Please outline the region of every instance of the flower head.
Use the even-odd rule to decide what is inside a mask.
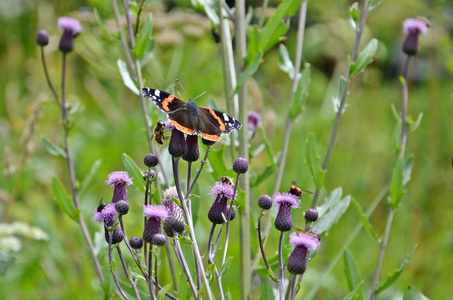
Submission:
[[[272,199],[269,195],[265,194],[258,199],[258,206],[263,209],[268,210],[272,207]]]
[[[318,249],[320,245],[320,243],[319,239],[311,235],[303,233],[304,232],[298,233],[294,232],[289,235],[290,241],[291,244],[297,247],[303,247],[311,251],[314,251]]]
[[[420,48],[419,43],[419,35],[427,33],[429,26],[427,22],[420,19],[406,19],[403,23],[403,30],[407,35],[407,36],[403,44],[403,50],[406,54],[410,56],[418,54]]]
[[[158,163],[158,159],[156,155],[152,153],[149,153],[145,155],[144,160],[144,164],[148,167],[155,167]]]
[[[262,125],[262,121],[261,114],[260,114],[257,112],[253,111],[249,111],[248,114],[248,129],[253,132],[255,132],[257,127],[259,127]]]
[[[176,128],[175,127],[171,122],[170,119],[167,118],[164,122],[164,129],[167,131],[171,131]]]
[[[71,32],[74,36],[78,35],[82,31],[82,27],[79,21],[76,19],[68,17],[62,17],[58,19],[58,27],[63,30]]]
[[[299,205],[301,201],[298,197],[292,194],[286,192],[284,193],[278,193],[274,194],[273,198],[275,203],[278,207],[279,209],[283,206],[287,206],[293,208],[297,208]]]
[[[403,23],[403,32],[407,34],[408,34],[412,32],[416,32],[419,34],[425,34],[429,31],[428,30],[429,27],[427,22],[420,19],[414,18],[408,18],[410,19],[406,19]]]
[[[214,195],[216,197],[221,196],[219,197],[224,197],[230,199],[232,199],[234,196],[234,187],[229,184],[222,182],[216,182],[214,186],[211,189],[211,190],[210,194]]]
[[[198,160],[200,155],[198,140],[198,135],[187,135],[186,141],[187,149],[186,153],[182,156],[183,159],[189,162],[193,162]]]
[[[117,213],[115,206],[116,205],[112,203],[107,205],[100,211],[97,209],[93,211],[93,216],[92,221],[103,223],[107,223],[108,227],[113,225],[113,221]]]
[[[39,30],[37,34],[36,39],[37,44],[41,46],[45,46],[48,45],[49,41],[49,36],[47,32],[48,31],[43,30]]]
[[[122,185],[130,185],[133,183],[132,179],[126,171],[117,171],[113,172],[108,175],[108,180],[106,181],[106,185],[107,184],[113,187],[113,186]]]
[[[233,164],[233,169],[236,173],[241,174],[243,174],[247,172],[249,167],[247,159],[244,157],[238,157]]]
[[[79,21],[75,19],[68,17],[61,17],[58,21],[58,27],[64,31],[60,39],[59,46],[59,50],[65,53],[71,52],[74,48],[74,40],[77,35],[82,31],[82,27]]]
[[[172,132],[168,148],[169,154],[175,157],[180,157],[184,155],[187,151],[187,146],[186,141],[184,135],[185,134],[177,129],[173,129]]]
[[[162,205],[145,205],[143,206],[144,212],[144,216],[149,218],[153,218],[159,220],[165,220],[168,216],[168,211],[166,207]]]

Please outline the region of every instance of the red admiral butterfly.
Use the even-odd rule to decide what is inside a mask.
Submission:
[[[180,131],[190,135],[201,135],[204,139],[215,142],[221,139],[222,134],[228,134],[235,130],[239,130],[242,126],[242,124],[227,114],[211,108],[202,107],[198,107],[193,100],[190,99],[186,102],[173,95],[157,89],[146,88],[142,88],[142,92],[145,97],[150,99],[161,110],[167,114],[172,124]]]

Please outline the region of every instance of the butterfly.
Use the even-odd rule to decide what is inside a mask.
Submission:
[[[223,134],[228,134],[235,130],[241,129],[242,124],[232,117],[220,111],[210,108],[197,106],[195,102],[190,99],[186,102],[173,95],[161,90],[148,88],[142,88],[142,92],[145,97],[150,99],[159,109],[167,114],[170,121],[178,131],[191,135],[199,135],[203,138],[210,141],[216,142],[220,140]]]

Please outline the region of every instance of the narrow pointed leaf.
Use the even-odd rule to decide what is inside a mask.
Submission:
[[[367,216],[358,202],[353,198],[352,197],[352,202],[364,226],[364,227],[370,236],[379,244],[381,243],[381,240],[376,233],[374,229]]]
[[[124,85],[130,89],[134,94],[139,95],[139,91],[137,87],[131,77],[129,73],[129,71],[126,64],[123,60],[119,59],[117,62],[118,68],[122,77]]]
[[[225,261],[225,262],[221,268],[220,273],[221,276],[225,275],[227,273],[232,260],[233,260],[233,257],[228,257]]]
[[[313,227],[316,230],[322,234],[323,233],[329,231],[332,226],[338,222],[338,221],[345,212],[349,206],[351,199],[349,195],[344,198],[336,205],[333,207],[317,221]]]
[[[373,60],[373,56],[374,56],[377,49],[378,43],[377,39],[372,39],[359,55],[356,61],[351,63],[349,74],[350,76],[351,77],[363,71],[367,65],[369,65]]]
[[[322,205],[317,208],[319,216],[323,216],[329,209],[338,204],[341,200],[342,192],[342,188],[340,187],[335,189],[327,196]]]
[[[402,272],[405,268],[409,262],[411,257],[413,254],[417,246],[414,246],[414,247],[409,254],[408,254],[403,262],[397,270],[392,274],[387,277],[383,284],[377,287],[375,291],[377,295],[378,294],[387,289],[390,285],[394,283],[396,279],[400,276]]]
[[[283,71],[289,75],[290,79],[294,79],[295,72],[295,68],[291,60],[290,60],[288,51],[285,45],[280,43],[279,48],[279,68]]]
[[[121,158],[124,166],[129,174],[134,178],[133,182],[134,184],[140,191],[145,192],[145,182],[143,178],[143,174],[141,170],[132,158],[125,153],[123,153]]]
[[[411,156],[407,158],[405,163],[403,175],[403,185],[406,186],[406,184],[410,181],[411,177],[412,167],[413,169],[414,158],[415,157]]]
[[[250,77],[253,76],[258,69],[260,65],[263,55],[263,51],[260,50],[257,54],[253,61],[238,78],[237,84],[233,94],[232,95],[236,94]]]
[[[75,206],[71,197],[68,196],[64,187],[57,177],[53,177],[52,180],[52,186],[55,199],[58,205],[64,213],[77,222],[79,218],[79,212],[77,208]]]
[[[93,164],[90,170],[84,178],[80,188],[79,193],[81,195],[83,195],[89,186],[93,179],[98,169],[101,164],[102,160],[101,159],[97,159]]]
[[[321,189],[325,175],[325,171],[321,169],[321,164],[320,157],[316,151],[316,141],[315,134],[311,133],[306,143],[306,157],[307,163],[317,189]]]
[[[65,159],[67,158],[66,154],[64,150],[58,146],[54,144],[45,138],[42,138],[42,143],[43,141],[44,146],[48,152],[52,155],[64,158]]]
[[[147,18],[142,27],[139,34],[137,34],[136,39],[135,46],[133,50],[133,54],[137,57],[139,58],[143,57],[143,56],[148,48],[148,47],[152,40],[151,38],[152,32],[152,14],[150,13]]]
[[[363,285],[364,281],[361,281],[360,283],[356,285],[354,289],[343,299],[346,300],[351,300],[355,299],[360,300],[358,299],[363,299]]]
[[[429,300],[429,298],[424,295],[424,294],[414,287],[409,286],[406,291],[403,297],[403,300]]]
[[[346,249],[343,255],[345,271],[345,276],[347,280],[348,286],[350,291],[354,290],[360,282],[361,278],[357,263],[353,256],[352,252],[348,249]]]
[[[291,120],[295,120],[300,114],[304,109],[304,103],[308,96],[308,90],[311,80],[311,70],[309,64],[305,64],[304,69],[299,80],[297,88],[295,93],[294,100],[291,106],[290,111],[290,116]]]
[[[404,169],[405,167],[404,158],[400,158],[397,162],[393,172],[390,191],[390,201],[389,205],[392,207],[397,207],[399,204],[402,198],[406,192],[403,180],[404,178]]]

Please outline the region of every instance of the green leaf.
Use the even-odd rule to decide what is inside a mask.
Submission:
[[[7,271],[10,266],[14,261],[14,257],[1,250],[0,251],[0,277],[6,274]]]
[[[351,77],[363,71],[366,66],[370,64],[373,60],[373,57],[377,49],[378,43],[377,39],[372,39],[359,55],[356,61],[351,63],[349,72],[349,76]]]
[[[363,287],[364,281],[361,281],[361,282],[357,284],[353,290],[343,299],[345,300],[362,299],[363,299]]]
[[[346,78],[342,76],[341,77],[339,81],[339,88],[337,97],[334,97],[333,100],[334,108],[336,113],[340,109],[341,103],[345,89],[346,82]],[[344,100],[345,102],[341,113],[343,114],[348,106],[347,101],[349,94],[347,91],[345,97],[347,98]]]
[[[367,216],[358,202],[353,198],[352,197],[352,202],[366,230],[371,237],[379,244],[381,243],[381,239],[379,238],[374,230],[374,229]]]
[[[402,264],[400,266],[394,273],[388,276],[383,284],[376,288],[375,293],[378,294],[380,293],[389,287],[400,275],[407,265],[417,246],[414,246],[414,247],[411,251],[406,257]]]
[[[279,68],[283,71],[289,75],[290,79],[294,79],[295,73],[295,68],[292,62],[289,57],[288,51],[285,45],[280,43],[279,48]]]
[[[152,41],[151,34],[152,36],[152,15],[153,14],[149,13],[147,18],[142,27],[139,34],[137,34],[136,39],[135,46],[133,50],[133,54],[137,57],[139,58],[143,57],[147,50],[150,50],[149,46]]]
[[[403,299],[404,300],[429,300],[429,298],[424,295],[424,294],[414,287],[409,286],[404,294]]]
[[[335,189],[326,197],[326,198],[322,205],[317,208],[319,216],[321,216],[325,214],[329,209],[338,204],[341,200],[342,192],[342,188],[340,187]]]
[[[231,97],[238,92],[247,80],[249,78],[257,71],[261,62],[263,56],[263,52],[260,50],[256,56],[253,61],[245,70],[239,77],[233,94],[231,94]]]
[[[100,28],[102,33],[104,37],[107,41],[113,41],[114,39],[108,32],[105,27],[99,14],[98,10],[95,8],[93,12],[94,12],[94,15],[99,28]]]
[[[72,130],[80,119],[82,115],[85,110],[85,106],[80,104],[78,101],[74,106],[72,106],[70,110],[68,112],[72,117],[72,118],[68,120],[68,132]]]
[[[361,278],[357,263],[353,256],[352,252],[348,249],[346,249],[343,256],[345,269],[345,276],[347,280],[348,286],[350,291],[354,290],[359,284]]]
[[[409,156],[406,160],[403,174],[403,184],[404,186],[409,182],[411,178],[411,174],[413,166],[414,158],[413,156]]]
[[[274,13],[268,20],[261,30],[255,26],[248,30],[247,29],[247,34],[249,41],[245,63],[246,67],[261,49],[264,53],[279,42],[289,29],[289,22],[286,16],[292,16],[298,9],[302,0],[283,0],[279,5]]]
[[[64,158],[65,160],[67,157],[65,151],[61,148],[57,146],[45,138],[42,138],[42,143],[43,141],[44,146],[48,152],[52,155]]]
[[[323,184],[323,182],[326,171],[323,170],[321,166],[320,156],[316,153],[316,140],[315,136],[312,132],[307,139],[306,146],[306,157],[307,163],[315,184],[316,188],[320,190]]]
[[[332,226],[337,223],[340,218],[345,212],[349,206],[351,199],[352,198],[348,195],[339,202],[334,206],[326,213],[324,215],[320,216],[319,220],[315,223],[313,227],[314,229],[319,231],[320,233],[321,234],[325,232],[329,231]]]
[[[268,273],[268,276],[272,281],[276,282],[280,281],[279,280],[274,274],[272,270],[273,269],[267,269]]]
[[[75,205],[71,197],[68,196],[64,187],[57,177],[53,177],[52,180],[52,186],[55,199],[58,205],[66,215],[67,215],[75,221],[78,221],[80,216],[79,211],[75,206]]]
[[[310,66],[307,62],[304,67],[304,69],[299,80],[297,88],[295,93],[294,100],[291,106],[290,111],[290,117],[293,121],[298,117],[303,110],[303,105],[308,96],[308,90],[311,80],[311,71]]]
[[[123,164],[128,172],[133,178],[134,180],[133,179],[134,184],[140,191],[145,192],[145,183],[143,179],[143,174],[141,170],[132,158],[125,153],[123,153],[121,159],[122,157],[122,160]]]
[[[379,6],[383,1],[384,0],[372,0],[368,3],[370,4],[369,7],[369,12],[373,10]]]
[[[393,148],[395,152],[395,153],[399,153],[401,150],[401,143],[402,127],[402,123],[401,119],[398,119],[395,126],[392,138],[393,142]]]
[[[90,170],[86,175],[80,187],[79,194],[82,195],[83,195],[92,181],[98,169],[101,164],[102,160],[101,159],[97,159],[93,164]]]
[[[358,4],[358,2],[354,2],[350,7],[349,9],[349,13],[351,22],[353,24],[355,31],[358,26],[358,22],[360,18],[360,10]]]
[[[403,86],[407,85],[406,84],[406,80],[401,74],[399,77],[400,84]]]
[[[227,273],[232,260],[233,260],[233,257],[228,257],[225,261],[225,262],[222,266],[220,271],[220,275],[222,276],[226,274]]]
[[[217,9],[216,1],[212,0],[196,0],[192,1],[196,3],[193,3],[199,7],[197,8],[199,8],[203,9],[208,17],[211,21],[213,23],[217,26],[221,25],[220,24],[220,20],[218,14],[217,16],[216,7]]]
[[[404,158],[399,158],[394,169],[391,183],[390,194],[390,200],[389,205],[394,208],[398,206],[402,198],[406,192],[403,180],[404,179],[404,175],[405,163]]]
[[[263,280],[261,284],[261,289],[260,287],[261,292],[261,296],[260,299],[263,300],[272,300],[276,299],[274,297],[272,285],[270,281],[268,280]]]
[[[139,91],[137,87],[132,79],[130,75],[126,64],[123,60],[119,59],[117,62],[118,68],[122,77],[124,85],[130,89],[134,94],[139,95]]]
[[[418,128],[420,124],[423,117],[423,113],[419,113],[416,120],[415,121],[411,120],[407,122],[408,124],[408,132],[412,132]]]
[[[165,294],[169,291],[172,286],[172,283],[170,283],[168,284],[163,287],[162,288],[159,292],[157,296],[158,299],[165,299]]]

